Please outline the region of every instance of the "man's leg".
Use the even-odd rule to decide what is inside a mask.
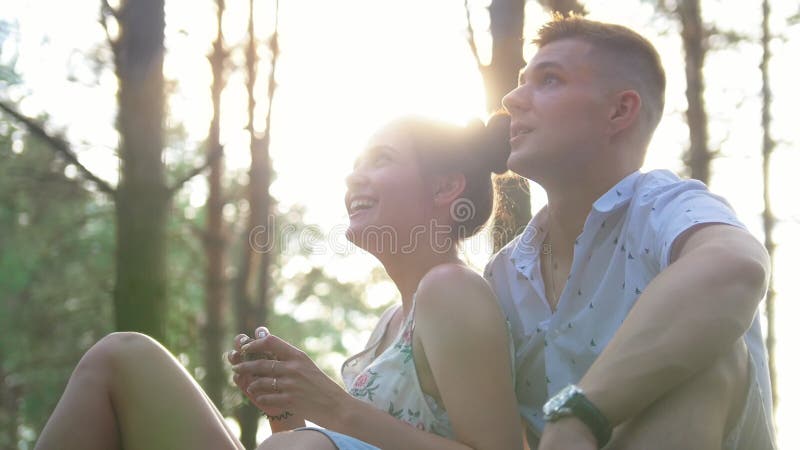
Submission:
[[[610,443],[604,448],[616,450],[633,449],[646,449],[650,450],[667,449],[699,450],[720,449],[726,434],[736,423],[744,406],[749,385],[749,356],[744,342],[741,338],[736,344],[734,350],[720,358],[709,368],[683,383],[654,403],[637,416],[617,427]]]

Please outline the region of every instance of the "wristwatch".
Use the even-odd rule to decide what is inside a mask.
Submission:
[[[569,416],[575,417],[585,424],[592,432],[598,443],[598,448],[602,448],[609,440],[612,433],[612,429],[608,421],[601,411],[590,402],[578,386],[570,384],[565,387],[545,403],[543,407],[544,417],[547,422],[554,422],[561,418]]]

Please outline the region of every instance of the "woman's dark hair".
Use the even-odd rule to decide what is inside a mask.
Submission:
[[[466,181],[466,186],[459,199],[454,202],[450,212],[456,228],[451,235],[458,240],[473,236],[485,225],[493,212],[495,200],[492,178],[492,173],[501,174],[507,171],[506,162],[510,153],[509,134],[509,126],[510,118],[506,112],[497,112],[491,116],[486,124],[476,118],[465,127],[461,127],[418,117],[411,117],[399,120],[395,124],[409,134],[423,174],[428,176],[452,173],[464,173]]]

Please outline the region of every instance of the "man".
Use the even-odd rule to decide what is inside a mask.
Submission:
[[[665,77],[658,54],[647,40],[627,28],[574,17],[558,17],[542,28],[536,41],[540,49],[521,74],[519,86],[502,100],[512,116],[509,169],[543,186],[549,201],[519,236],[490,260],[486,273],[510,321],[516,348],[517,393],[530,447],[542,449],[627,448],[640,449],[775,449],[772,425],[770,385],[759,321],[754,319],[769,276],[769,259],[762,245],[744,229],[727,203],[696,180],[682,180],[667,171],[640,173],[645,151],[663,112]]]

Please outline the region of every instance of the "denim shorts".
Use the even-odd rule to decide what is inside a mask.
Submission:
[[[312,427],[303,427],[295,430],[295,431],[304,430],[311,430],[319,432],[327,436],[336,447],[338,450],[380,450],[379,448],[367,443],[353,437],[322,428]]]

